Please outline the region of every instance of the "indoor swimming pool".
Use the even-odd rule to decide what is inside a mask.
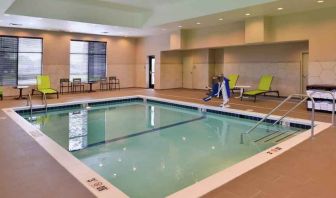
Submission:
[[[38,129],[60,145],[83,163],[92,169],[113,185],[130,197],[165,197],[183,189],[239,162],[268,149],[279,143],[295,136],[308,129],[309,126],[296,124],[272,126],[269,122],[263,124],[247,136],[242,144],[240,135],[255,125],[257,118],[195,107],[175,104],[161,101],[138,98],[131,99],[92,103],[50,108],[47,113],[42,109],[34,111],[32,115],[26,109],[17,112]]]

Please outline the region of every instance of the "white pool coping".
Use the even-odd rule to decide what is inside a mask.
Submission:
[[[30,109],[27,107],[17,107],[15,108],[6,108],[2,110],[39,144],[57,161],[81,183],[97,197],[101,198],[110,197],[123,198],[128,196],[93,170],[87,166],[75,157],[68,151],[59,145],[41,131],[37,129],[26,120],[14,111]],[[214,174],[198,182],[187,187],[168,196],[170,198],[200,197],[216,189],[232,180],[253,169],[278,156],[311,137],[310,129],[309,129],[291,138],[255,155]],[[138,98],[149,99],[176,104],[196,107],[200,109],[207,109],[258,117],[262,117],[266,115],[261,113],[243,111],[234,109],[217,107],[193,103],[140,95],[135,95],[133,96],[108,98],[95,100],[86,100],[62,103],[50,104],[49,107],[54,107],[67,105],[82,104],[118,100]],[[315,135],[330,127],[331,123],[315,122]],[[311,125],[310,120],[306,120],[293,118],[287,118],[283,120],[301,124]],[[269,119],[279,119],[281,116],[270,116]],[[44,105],[37,105],[33,108],[44,108]],[[107,189],[100,191],[97,189],[103,187],[104,185]]]

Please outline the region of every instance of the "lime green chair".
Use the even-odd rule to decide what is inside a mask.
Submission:
[[[275,90],[271,90],[271,84],[273,80],[273,76],[271,75],[263,75],[260,79],[259,84],[257,89],[255,90],[248,91],[243,93],[243,96],[255,97],[254,98],[254,102],[256,102],[256,97],[261,94],[266,95],[266,93],[270,93],[272,92],[277,94],[277,97],[279,97],[279,91]],[[241,97],[241,101],[243,98],[243,97]]]
[[[237,83],[239,76],[238,74],[230,74],[232,75],[228,75],[229,85],[229,87],[233,94],[235,92],[233,92]]]
[[[56,94],[58,99],[59,97],[59,92],[55,89],[51,88],[51,84],[50,81],[49,76],[45,75],[39,75],[36,77],[37,83],[37,87],[36,91],[34,88],[32,91],[32,95],[34,95],[34,91],[40,92],[42,94],[42,98],[45,93],[45,95]]]
[[[2,101],[3,99],[3,91],[1,86],[0,88],[0,97]]]

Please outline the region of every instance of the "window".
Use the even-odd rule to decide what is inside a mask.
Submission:
[[[40,75],[42,72],[42,44],[43,42],[41,38],[28,38],[18,37],[0,36],[0,85],[31,85],[36,83],[36,75]]]
[[[83,82],[100,80],[99,79],[106,76],[106,42],[86,41],[71,41],[70,48],[70,79],[72,82],[73,78],[81,78]]]

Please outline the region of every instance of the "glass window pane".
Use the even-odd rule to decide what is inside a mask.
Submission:
[[[88,55],[86,54],[71,54],[70,57],[70,79],[72,82],[73,78],[81,78],[82,80],[82,82],[87,82],[88,78]]]
[[[88,52],[88,42],[80,41],[71,41],[70,49],[70,53],[74,53],[87,54]]]
[[[32,53],[33,52],[37,52],[42,53],[42,39],[24,38],[19,38],[19,52],[28,52]]]
[[[36,84],[36,76],[41,74],[42,62],[41,63],[42,58],[42,54],[40,53],[19,53],[18,68],[18,85],[31,85]]]

